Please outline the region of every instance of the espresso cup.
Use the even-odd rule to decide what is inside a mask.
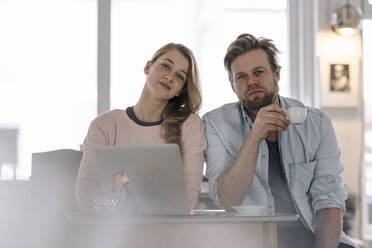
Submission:
[[[303,124],[304,120],[305,121],[307,113],[307,109],[304,107],[290,107],[285,110],[286,114],[286,118],[293,124]]]

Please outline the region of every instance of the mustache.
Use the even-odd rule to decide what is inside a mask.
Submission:
[[[265,92],[264,88],[255,86],[250,86],[252,87],[248,87],[246,93],[248,95],[249,95],[254,92],[258,91],[262,91]]]
[[[247,87],[247,90],[250,91],[263,90],[263,88],[259,86],[253,86],[251,85]]]

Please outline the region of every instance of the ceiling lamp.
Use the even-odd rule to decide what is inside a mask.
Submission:
[[[339,34],[348,36],[351,35],[355,34],[359,31],[360,27],[360,19],[361,15],[360,10],[356,8],[349,3],[349,1],[346,1],[346,4],[339,7],[335,9],[331,16],[331,27],[333,31]]]

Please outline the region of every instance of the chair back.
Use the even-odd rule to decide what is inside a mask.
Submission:
[[[60,214],[62,212],[69,211],[73,211],[77,209],[74,192],[75,183],[82,155],[81,151],[66,149],[60,149],[62,150],[57,150],[32,154],[32,165],[31,188],[31,200],[36,208],[46,210]]]

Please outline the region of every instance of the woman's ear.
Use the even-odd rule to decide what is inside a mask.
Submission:
[[[144,72],[147,76],[150,70],[151,65],[151,61],[147,61],[147,62],[144,68]]]

